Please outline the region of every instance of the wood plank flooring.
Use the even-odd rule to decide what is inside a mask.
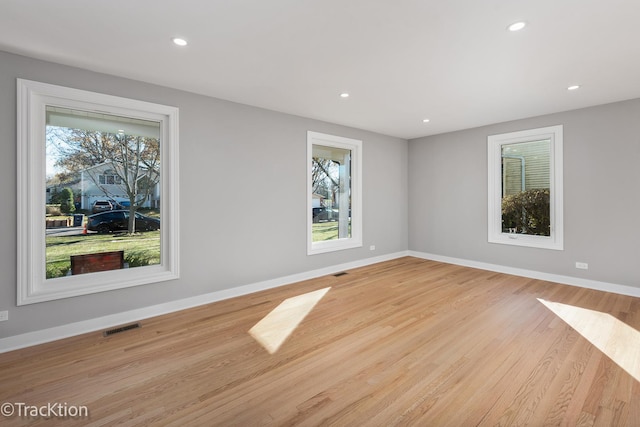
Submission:
[[[88,407],[89,418],[0,417],[2,426],[30,425],[99,426],[107,425],[228,426],[289,425],[370,426],[640,426],[640,375],[633,367],[640,364],[640,299],[408,257],[356,269],[340,277],[329,276],[141,321],[142,327],[105,338],[97,332],[0,355],[0,403],[22,403],[35,406],[57,403]],[[328,291],[272,355],[247,332],[286,299],[329,287]],[[548,307],[561,307],[564,311],[579,310],[574,316],[584,325],[582,335]],[[610,314],[610,323],[587,318],[598,313]],[[610,358],[628,358],[627,371]],[[605,343],[600,349],[590,342],[590,333]],[[627,328],[624,336],[613,332],[618,326]],[[598,330],[602,323],[609,325],[605,332]]]

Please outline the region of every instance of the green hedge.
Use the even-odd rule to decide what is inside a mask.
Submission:
[[[62,213],[60,204],[47,204],[46,207],[46,215],[56,216],[60,216]]]
[[[60,193],[60,202],[61,210],[63,214],[72,214],[75,212],[75,208],[73,192],[70,188],[64,188]]]
[[[531,189],[514,195],[504,196],[502,200],[502,225],[503,232],[513,231],[524,234],[550,236],[550,193],[549,189]]]

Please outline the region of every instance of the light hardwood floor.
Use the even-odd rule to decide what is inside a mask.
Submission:
[[[249,426],[253,425],[420,426],[492,426],[497,425],[640,426],[639,358],[640,299],[408,257],[352,270],[340,277],[329,276],[142,321],[142,327],[105,338],[97,332],[0,355],[0,402],[23,402],[31,406],[55,402],[86,406],[91,416],[83,419],[57,419],[1,418],[0,425],[97,425]],[[330,287],[283,344],[272,355],[247,332],[286,299]],[[571,322],[578,318],[580,334],[560,316]],[[626,358],[624,369],[611,358]],[[596,347],[589,339],[605,343]]]

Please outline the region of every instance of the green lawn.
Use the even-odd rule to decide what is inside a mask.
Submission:
[[[124,250],[125,262],[132,266],[160,264],[160,231],[150,231],[136,234],[132,236],[125,233],[121,234],[92,234],[68,236],[46,236],[46,265],[47,278],[60,277],[66,275],[70,267],[70,256],[84,254]],[[338,222],[313,223],[313,241],[322,241],[338,239]]]
[[[46,246],[47,278],[51,278],[64,276],[70,268],[70,256],[84,254],[113,251],[124,250],[125,262],[129,263],[130,267],[160,263],[160,231],[151,231],[132,235],[124,234],[92,234],[68,236],[46,236]]]
[[[339,238],[338,221],[334,221],[330,222],[312,223],[312,236],[314,242],[332,240]],[[350,230],[350,223],[349,228]]]

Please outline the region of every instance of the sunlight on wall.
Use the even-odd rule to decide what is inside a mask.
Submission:
[[[609,314],[592,310],[556,302],[551,302],[538,298],[538,300],[590,342],[623,369],[640,382],[640,332]]]
[[[270,354],[274,354],[289,336],[322,298],[329,291],[330,287],[293,297],[285,300],[249,330],[249,334],[265,348]]]

